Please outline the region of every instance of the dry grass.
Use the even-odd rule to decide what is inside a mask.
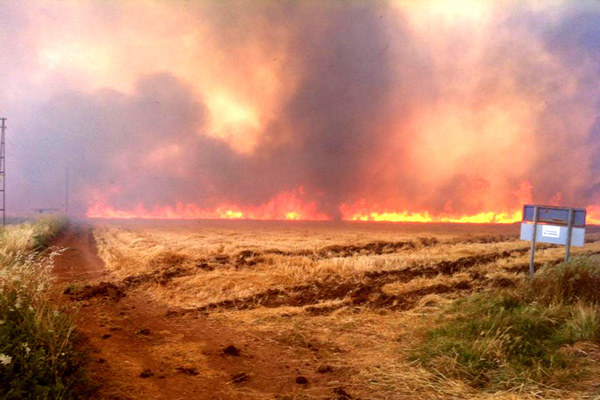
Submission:
[[[518,226],[393,225],[389,224],[255,223],[236,222],[140,223],[102,224],[93,229],[99,253],[114,277],[125,286],[135,277],[138,290],[144,290],[156,300],[182,310],[208,309],[211,318],[291,347],[318,347],[318,361],[328,365],[347,378],[342,383],[349,393],[366,399],[437,398],[571,398],[585,395],[547,387],[521,386],[505,392],[487,393],[476,390],[461,381],[442,377],[407,360],[409,350],[424,340],[423,332],[439,323],[442,309],[453,300],[474,292],[515,286],[527,276],[530,243],[517,240]],[[541,245],[536,254],[536,264],[553,263],[562,260],[564,248]],[[592,232],[584,249],[572,249],[572,254],[600,252],[600,235]],[[262,398],[259,393],[243,393],[246,398]]]
[[[32,222],[9,226],[0,232],[0,397],[8,399],[25,398],[48,399],[69,399],[78,397],[75,391],[83,381],[83,360],[74,347],[75,327],[72,319],[52,303],[49,288],[54,257],[61,252],[46,252],[44,246],[65,227],[67,220],[53,217]]]

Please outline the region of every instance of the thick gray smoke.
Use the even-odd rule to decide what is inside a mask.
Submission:
[[[221,80],[234,71],[238,79],[252,65],[279,63],[279,84],[287,90],[269,116],[262,119],[253,151],[240,152],[227,139],[207,134],[213,117],[207,104],[211,92],[177,71],[150,68],[135,75],[130,91],[109,86],[90,89],[75,71],[41,64],[39,43],[46,32],[34,16],[43,6],[2,5],[0,43],[5,50],[0,56],[0,114],[9,118],[8,173],[9,209],[23,213],[34,207],[58,207],[64,204],[65,169],[71,170],[72,209],[83,215],[90,204],[99,200],[119,210],[190,203],[209,209],[224,203],[257,206],[283,192],[303,187],[307,201],[317,201],[321,212],[338,218],[340,204],[352,204],[362,199],[390,210],[472,213],[518,206],[513,192],[523,180],[531,182],[535,201],[587,205],[600,203],[599,123],[597,115],[600,105],[600,7],[564,4],[547,10],[521,4],[490,7],[486,20],[463,25],[446,21],[439,31],[418,29],[410,6],[396,7],[386,2],[264,2],[251,7],[244,3],[159,3],[165,9],[185,13],[187,23],[201,23],[203,35],[192,36],[188,56],[202,68],[216,51],[225,62]],[[131,22],[130,10],[118,4],[92,6],[82,13],[90,20],[76,25],[93,37]],[[126,51],[144,52],[146,28],[140,29],[137,43],[102,43],[110,47],[128,46]],[[73,53],[73,69],[81,60]],[[81,18],[82,12],[73,12],[73,18]],[[121,68],[130,69],[126,59]]]

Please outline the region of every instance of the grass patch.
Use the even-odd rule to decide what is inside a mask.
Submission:
[[[33,250],[38,251],[46,249],[49,245],[50,241],[66,229],[68,222],[67,217],[49,216],[45,216],[39,218],[33,225],[32,245],[31,246]]]
[[[524,385],[537,385],[560,387],[574,382],[586,374],[586,359],[574,355],[564,350],[570,345],[580,342],[597,342],[600,338],[600,297],[598,290],[600,279],[600,258],[580,257],[560,266],[546,266],[536,274],[534,279],[525,281],[515,289],[477,294],[457,301],[449,308],[446,322],[440,327],[428,331],[426,343],[414,352],[411,358],[442,376],[464,380],[474,387],[492,390],[505,390]]]
[[[532,300],[536,299],[546,304],[555,303],[562,303],[571,304],[577,302],[582,302],[590,304],[600,304],[600,257],[575,257],[571,261],[554,266],[548,265],[538,271],[526,289],[528,297]]]
[[[74,350],[73,342],[75,338],[73,321],[67,314],[57,309],[50,301],[47,287],[54,257],[57,253],[42,254],[37,251],[46,247],[49,240],[63,229],[66,220],[51,218],[45,218],[40,221],[9,227],[0,236],[0,399],[67,399],[74,398],[73,389],[83,381],[83,357]]]

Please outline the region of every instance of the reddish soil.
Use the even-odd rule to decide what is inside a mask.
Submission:
[[[76,315],[77,329],[86,338],[84,347],[90,352],[88,371],[94,389],[91,393],[91,398],[112,399],[233,399],[260,397],[265,398],[302,392],[323,398],[340,398],[340,381],[344,381],[343,371],[318,371],[322,363],[314,349],[290,346],[210,319],[206,316],[191,313],[169,318],[167,307],[151,299],[143,290],[135,289],[122,292],[114,285],[96,253],[90,228],[82,226],[71,228],[53,244],[67,250],[55,259],[56,292],[60,302],[80,308]],[[94,287],[101,292],[81,297],[69,295],[75,286],[81,287],[89,283],[95,283]],[[97,286],[100,281],[108,282]]]

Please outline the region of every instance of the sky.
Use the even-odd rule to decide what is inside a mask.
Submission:
[[[131,215],[216,215],[350,219],[356,216],[421,213],[432,215],[467,215],[514,212],[525,202],[569,206],[594,207],[600,204],[600,3],[589,1],[242,1],[0,1],[0,116],[7,117],[7,206],[9,213],[23,214],[40,207],[64,207],[66,169],[70,177],[70,211],[78,215],[119,211]]]

